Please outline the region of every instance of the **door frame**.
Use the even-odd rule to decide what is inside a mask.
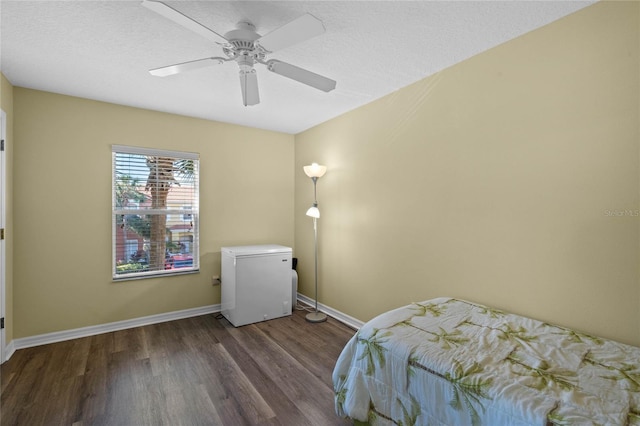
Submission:
[[[0,228],[5,229],[5,238],[0,239],[0,318],[5,319],[5,313],[6,295],[5,291],[6,269],[6,189],[7,181],[6,158],[7,141],[6,138],[6,115],[5,111],[0,109],[0,137],[4,143],[4,149],[0,150]],[[6,360],[6,320],[5,327],[0,330],[0,364]]]

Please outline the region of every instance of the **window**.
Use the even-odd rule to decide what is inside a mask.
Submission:
[[[113,279],[127,279],[199,271],[198,201],[199,169],[199,154],[112,145],[112,223]]]

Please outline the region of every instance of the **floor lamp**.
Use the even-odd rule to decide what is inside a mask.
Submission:
[[[316,189],[317,180],[326,173],[326,166],[324,166],[314,163],[304,167],[304,173],[312,179],[314,186],[314,204],[307,210],[306,215],[313,218],[314,234],[315,269],[315,311],[307,314],[305,319],[309,322],[315,323],[322,322],[327,320],[327,316],[318,310],[318,248],[317,225],[317,221],[320,216],[320,212],[318,208]]]

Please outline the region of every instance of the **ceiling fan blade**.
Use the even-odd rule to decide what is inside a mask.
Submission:
[[[226,45],[228,42],[225,38],[214,31],[208,28],[162,2],[154,0],[143,0],[141,4],[145,7],[174,22],[202,36],[215,43]]]
[[[293,65],[277,60],[269,60],[266,64],[269,71],[271,71],[275,73],[302,83],[323,91],[328,92],[336,88],[336,81]]]
[[[183,72],[202,68],[221,64],[225,62],[225,58],[211,57],[213,58],[208,58],[185,62],[162,67],[149,70],[149,73],[155,76],[163,77]]]
[[[242,92],[243,102],[244,106],[249,106],[258,104],[260,101],[258,88],[257,75],[254,69],[252,69],[249,71],[240,70],[240,80]]]
[[[285,48],[306,40],[324,33],[325,29],[321,21],[310,14],[306,14],[276,29],[257,40],[257,42],[261,47],[270,52],[274,52]]]

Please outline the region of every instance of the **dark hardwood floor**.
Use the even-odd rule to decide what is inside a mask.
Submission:
[[[0,422],[1,426],[20,425],[119,425],[126,426],[149,425],[347,425],[352,423],[335,415],[331,375],[337,357],[354,330],[331,318],[325,323],[313,324],[306,322],[302,311],[295,311],[292,316],[236,328],[217,314],[201,316],[19,350],[1,368],[1,391]]]

